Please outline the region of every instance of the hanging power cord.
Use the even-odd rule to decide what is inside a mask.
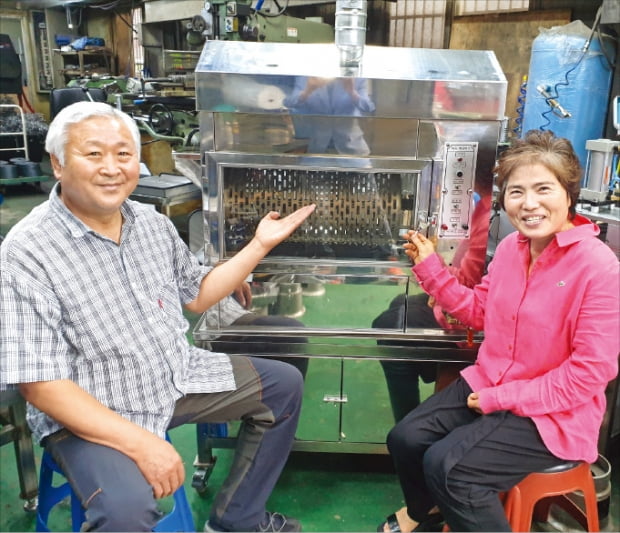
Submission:
[[[609,65],[612,65],[604,50],[604,48],[599,27],[602,10],[602,5],[597,12],[593,26],[589,36],[581,50],[579,58],[572,68],[565,72],[563,81],[556,83],[551,91],[550,87],[539,84],[536,88],[538,92],[544,96],[549,109],[542,113],[542,117],[546,120],[539,129],[544,131],[551,123],[549,116],[552,113],[561,118],[568,118],[572,116],[570,112],[562,107],[557,100],[559,97],[559,87],[570,87],[569,75],[579,66],[589,50],[594,34],[598,28],[598,33],[601,45],[601,50]]]
[[[113,0],[115,1],[99,4],[95,4],[88,6],[92,8],[106,10],[110,10],[115,8],[120,4],[121,0]]]
[[[518,98],[517,97],[518,106],[516,110],[515,128],[511,131],[518,137],[520,137],[522,132],[522,125],[524,113],[526,97],[527,87],[527,82],[528,76],[524,75],[522,78],[522,82],[520,86]]]
[[[609,68],[613,72],[616,65],[608,56],[605,48],[603,45],[603,35],[600,26],[599,22],[595,27],[599,41],[601,44],[601,52],[605,58],[606,61]],[[600,14],[603,7],[599,8],[598,20],[600,20]]]
[[[122,0],[112,0],[114,1],[98,4],[94,4],[89,6],[90,8],[103,10],[108,11],[113,11],[114,15],[119,19],[131,30],[132,34],[136,35],[139,33],[132,23],[127,20],[124,16],[116,11],[116,7],[117,8]],[[133,46],[130,49],[130,56],[125,71],[125,76],[129,77],[129,67],[132,62]],[[130,12],[133,12],[135,5],[133,0],[132,0],[130,6]]]

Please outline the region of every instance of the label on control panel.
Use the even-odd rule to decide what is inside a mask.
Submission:
[[[444,161],[444,166],[437,233],[439,238],[469,238],[474,204],[474,193],[475,167],[477,156],[478,142],[471,142],[453,143],[449,142],[445,144]]]

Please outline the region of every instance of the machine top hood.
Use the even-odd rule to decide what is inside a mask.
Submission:
[[[207,41],[203,49],[196,72],[238,73],[252,75],[298,75],[330,78],[354,76],[372,79],[466,81],[487,81],[505,83],[506,80],[493,51],[428,49],[366,46],[359,70],[341,68],[338,48],[333,44],[265,43],[237,41],[216,41]]]
[[[507,81],[494,54],[490,51],[427,49],[365,46],[360,66],[351,68],[341,67],[339,49],[333,44],[264,43],[213,40],[205,44],[195,71],[196,83],[197,109],[211,112],[270,113],[287,110],[296,115],[318,113],[306,107],[294,103],[298,89],[312,78],[320,78],[324,84],[339,81],[339,85],[354,79],[357,85],[363,84],[371,92],[376,116],[399,118],[477,120],[500,120],[504,118]],[[357,109],[331,109],[323,105],[318,114],[330,113],[336,116],[358,115]]]

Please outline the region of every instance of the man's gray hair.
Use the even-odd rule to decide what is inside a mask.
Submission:
[[[46,138],[45,145],[46,151],[57,158],[62,167],[65,163],[65,151],[70,127],[87,119],[99,117],[109,117],[117,120],[126,125],[131,133],[135,143],[138,157],[140,159],[140,132],[134,120],[127,114],[106,103],[87,101],[81,101],[72,104],[62,109],[56,116],[50,124]],[[102,136],[106,136],[106,132],[102,132]]]

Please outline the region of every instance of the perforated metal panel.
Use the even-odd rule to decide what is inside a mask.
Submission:
[[[287,240],[288,245],[299,243],[306,245],[342,245],[360,248],[358,253],[363,254],[364,247],[384,247],[386,256],[398,239],[400,229],[409,222],[417,188],[417,174],[411,173],[403,175],[395,173],[318,170],[277,168],[255,169],[229,167],[224,169],[223,184],[223,207],[226,224],[225,236],[227,252],[233,252],[243,246],[255,232],[256,226],[265,213],[274,210],[284,216],[304,205],[314,202],[317,206],[315,215]]]

